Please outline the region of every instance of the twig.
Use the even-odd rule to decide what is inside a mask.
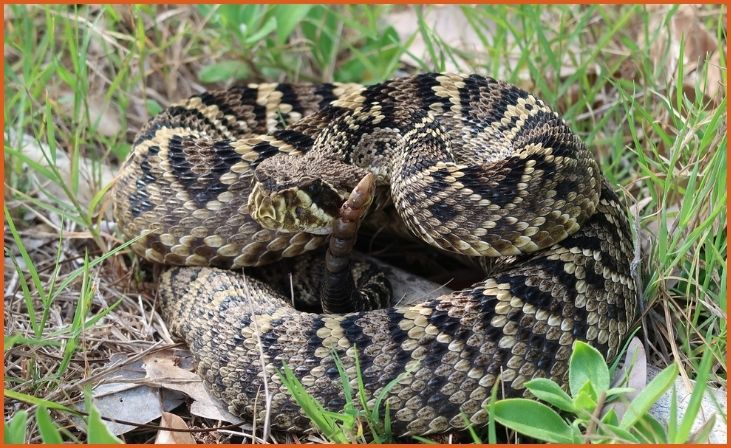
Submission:
[[[260,362],[262,373],[265,398],[265,416],[264,425],[262,429],[262,437],[265,441],[269,438],[270,428],[270,424],[271,404],[272,398],[269,391],[268,384],[268,379],[266,369],[266,361],[257,321],[254,310],[251,292],[247,276],[243,274],[243,280],[244,288],[251,315],[258,346]]]
[[[584,436],[584,443],[589,444],[592,435],[596,429],[597,425],[599,422],[599,418],[604,407],[604,403],[606,399],[606,393],[607,392],[603,391],[598,398],[595,410],[591,415],[589,425]]]

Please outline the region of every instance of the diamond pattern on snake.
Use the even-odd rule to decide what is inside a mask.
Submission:
[[[436,433],[465,427],[465,419],[478,425],[486,424],[485,406],[498,375],[507,396],[524,396],[526,380],[547,376],[565,385],[572,342],[585,340],[609,358],[615,357],[637,316],[637,288],[629,272],[634,247],[624,209],[589,150],[562,119],[541,100],[514,86],[484,76],[430,73],[395,79],[368,86],[353,84],[255,84],[197,95],[170,107],[149,122],[138,135],[113,191],[116,221],[127,238],[142,236],[131,246],[142,258],[171,267],[159,279],[162,313],[174,334],[187,342],[198,361],[198,371],[209,389],[237,415],[263,417],[263,380],[268,379],[273,427],[303,432],[311,425],[275,374],[286,362],[303,384],[327,409],[339,411],[346,400],[332,354],[336,353],[353,380],[357,355],[370,404],[390,381],[401,378],[386,394],[395,435]],[[360,215],[344,224],[344,202],[357,199],[353,190],[367,177],[373,184],[362,204],[366,222],[376,211],[392,210],[391,220],[426,246],[500,268],[487,269],[480,281],[464,289],[409,305],[383,305],[377,296],[391,289],[377,276],[349,261],[350,235],[358,228]],[[338,267],[323,274],[357,301],[350,312],[309,312],[293,308],[290,298],[262,280],[248,274],[251,268],[289,259],[296,260],[328,245],[332,255],[318,266]],[[296,285],[318,287],[319,281],[295,278]],[[312,276],[318,269],[305,269],[302,276]],[[329,238],[340,222],[340,236]]]

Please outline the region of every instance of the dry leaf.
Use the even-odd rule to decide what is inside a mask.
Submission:
[[[684,69],[683,80],[684,91],[689,98],[693,99],[695,94],[695,85],[703,79],[703,75],[707,65],[708,74],[706,82],[700,85],[701,92],[717,105],[723,99],[725,92],[723,82],[719,51],[725,51],[725,49],[720,49],[715,37],[701,22],[698,13],[700,6],[696,5],[681,5],[671,19],[668,28],[664,28],[664,21],[671,6],[654,6],[649,9],[651,16],[648,28],[650,41],[654,40],[650,53],[651,58],[655,64],[663,64],[669,68],[658,73],[667,78],[663,81],[670,82],[676,79],[680,56],[681,42],[684,41],[683,65]],[[663,58],[667,53],[667,59]],[[656,33],[660,34],[655,38]]]
[[[144,367],[146,371],[145,383],[166,389],[182,392],[197,402],[195,410],[201,414],[195,414],[202,417],[211,418],[236,424],[241,423],[241,419],[228,412],[226,406],[209,394],[200,377],[195,373],[180,367],[176,364],[177,358],[171,351],[161,351],[150,355],[144,358]],[[195,408],[191,407],[191,413]]]
[[[157,435],[155,440],[155,444],[195,444],[196,442],[190,432],[170,431],[160,430]],[[186,423],[178,416],[167,412],[163,412],[160,421],[160,426],[167,428],[185,430],[189,429]]]
[[[185,400],[185,395],[180,392],[161,389],[157,387],[152,387],[139,383],[145,378],[145,372],[140,362],[126,364],[123,358],[112,356],[107,366],[119,365],[119,368],[104,377],[104,383],[98,385],[92,390],[94,403],[104,417],[136,423],[138,425],[129,425],[106,421],[106,425],[114,435],[120,435],[125,433],[160,417],[163,411],[170,411],[181,405]],[[76,406],[82,410],[83,402]]]
[[[197,400],[201,399],[205,400],[208,395],[201,378],[193,372],[181,368],[176,365],[174,355],[169,351],[160,351],[147,356],[143,361],[143,367],[146,372],[145,383],[149,385],[153,385],[179,391],[184,393],[190,397]]]
[[[199,417],[214,420],[227,422],[233,424],[243,424],[244,420],[230,413],[218,402],[197,401],[192,402],[190,408],[190,413]]]
[[[613,381],[614,386],[634,388],[634,390],[624,395],[626,400],[612,402],[607,409],[614,409],[620,421],[626,411],[630,402],[634,399],[647,384],[647,363],[645,351],[640,338],[634,337],[628,346],[622,367],[616,372]],[[624,381],[626,377],[626,384]]]
[[[186,402],[186,396],[192,398],[191,413],[198,416],[235,424],[243,424],[243,420],[231,414],[223,404],[209,394],[199,376],[195,373],[180,366],[179,364],[192,368],[190,352],[183,350],[164,350],[147,355],[143,360],[128,364],[118,359],[110,361],[109,365],[121,364],[119,368],[104,377],[104,383],[97,385],[93,390],[94,402],[102,416],[114,419],[134,422],[137,426],[111,422],[105,422],[114,435],[120,435],[158,418],[165,412],[171,411]],[[76,408],[83,409],[83,403],[79,403]],[[83,425],[80,419],[77,424]]]
[[[173,410],[184,402],[184,395],[178,392],[157,389],[146,386],[137,386],[129,389],[95,398],[94,403],[99,410],[102,416],[118,420],[137,423],[138,426],[128,425],[109,421],[104,422],[114,435],[120,435],[158,418],[165,411]]]

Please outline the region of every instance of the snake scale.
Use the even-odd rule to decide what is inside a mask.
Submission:
[[[166,109],[141,129],[113,190],[116,222],[126,237],[140,237],[131,248],[147,260],[173,266],[162,275],[159,287],[162,313],[173,332],[185,340],[199,362],[198,371],[208,387],[235,415],[265,417],[264,380],[271,398],[271,424],[278,429],[301,431],[311,426],[276,374],[286,362],[308,391],[329,410],[339,411],[345,403],[342,383],[331,354],[336,351],[355,387],[357,355],[370,407],[388,384],[397,379],[385,393],[395,434],[429,434],[486,422],[485,405],[499,376],[505,396],[525,396],[524,382],[539,375],[566,384],[572,342],[586,340],[609,358],[615,357],[637,314],[637,288],[629,272],[634,247],[624,210],[587,148],[543,101],[512,85],[483,76],[428,73],[366,86],[355,84],[255,84],[199,94]],[[390,203],[399,223],[430,246],[482,260],[500,257],[504,262],[471,287],[417,304],[341,314],[310,313],[296,310],[288,299],[263,282],[242,273],[240,268],[265,265],[314,250],[327,244],[329,226],[351,190],[367,172],[376,176],[375,209]]]

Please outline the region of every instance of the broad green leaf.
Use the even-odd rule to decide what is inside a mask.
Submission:
[[[569,372],[569,385],[572,396],[575,396],[588,380],[591,382],[596,393],[600,394],[608,389],[610,385],[610,377],[607,365],[602,355],[596,349],[581,341],[575,341],[570,361]]]
[[[597,403],[597,395],[591,382],[587,381],[573,398],[573,405],[575,409],[585,411],[590,414],[596,409]]]
[[[583,423],[581,419],[576,419],[571,422],[571,423],[570,427],[572,432],[572,436],[574,441],[574,443],[579,443],[583,438],[583,436],[581,428],[582,423]]]
[[[632,428],[632,433],[637,435],[640,438],[641,442],[652,444],[663,444],[668,443],[666,430],[658,421],[649,414],[645,414],[638,420]]]
[[[628,431],[613,424],[605,423],[600,426],[599,431],[601,435],[606,435],[612,439],[612,442],[637,443],[641,443],[639,439]]]
[[[36,420],[42,441],[49,444],[57,444],[64,443],[57,426],[51,418],[47,409],[40,405],[36,410]]]
[[[564,411],[573,412],[575,409],[570,396],[557,384],[552,380],[544,378],[536,378],[525,383],[525,387],[534,395],[538,398]]]
[[[498,402],[493,407],[496,421],[507,427],[525,435],[547,442],[560,443],[571,443],[575,441],[572,429],[554,410],[544,404],[528,399],[506,399]]]
[[[676,365],[672,364],[659,373],[635,398],[630,404],[620,422],[620,426],[624,428],[629,428],[639,420],[673,383],[678,374]]]
[[[208,83],[213,83],[246,78],[249,72],[248,67],[242,62],[233,60],[229,60],[205,66],[200,71],[198,76],[201,82]]]
[[[26,435],[28,414],[26,410],[20,410],[8,421],[4,425],[4,442],[7,444],[24,444]]]

